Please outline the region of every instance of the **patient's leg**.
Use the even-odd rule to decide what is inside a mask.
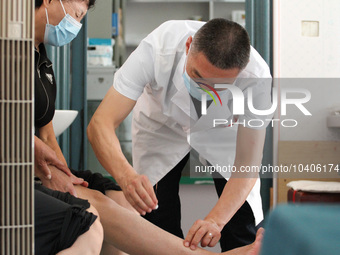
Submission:
[[[80,186],[76,186],[76,190],[79,197],[84,199],[88,199],[91,204],[98,210],[104,230],[104,236],[105,240],[119,249],[133,255],[143,254],[154,255],[162,254],[166,255],[181,254],[187,255],[194,254],[215,254],[211,252],[201,249],[193,251],[183,245],[183,240],[159,228],[132,212],[120,206],[112,200],[101,193],[97,191],[88,189]],[[257,255],[253,252],[255,245],[253,246],[248,246],[237,249],[237,253],[230,253],[234,251],[223,253],[230,255],[234,254],[245,255]]]
[[[131,205],[126,199],[123,192],[122,191],[112,190],[107,190],[105,194],[105,195],[113,200],[119,205],[131,211],[136,213],[136,215],[140,215],[138,213]],[[108,242],[104,240],[102,248],[101,255],[123,255],[127,253],[125,253],[119,250]]]
[[[138,216],[139,214],[127,200],[124,195],[123,191],[109,190],[107,190],[105,194],[107,196],[113,200],[119,205],[131,211],[136,213]]]

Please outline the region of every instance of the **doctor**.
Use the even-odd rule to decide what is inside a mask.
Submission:
[[[217,165],[231,164],[239,171],[242,166],[259,166],[261,162],[268,116],[256,116],[245,103],[243,114],[237,116],[231,111],[235,108],[230,90],[217,89],[215,96],[221,98],[221,105],[208,101],[207,114],[201,115],[201,100],[203,89],[211,94],[214,89],[213,80],[231,83],[243,91],[247,100],[249,87],[252,87],[252,104],[258,110],[265,110],[271,107],[271,83],[253,82],[248,81],[271,77],[269,69],[265,62],[251,46],[246,30],[238,24],[224,19],[214,19],[206,23],[195,21],[168,21],[157,28],[144,39],[115,75],[113,87],[109,91],[94,115],[88,127],[88,137],[100,162],[119,184],[131,205],[142,215],[155,224],[180,237],[184,237],[180,225],[180,203],[178,192],[181,172],[188,159],[190,150],[195,149],[206,164]],[[184,241],[185,246],[195,249],[200,242],[202,246],[215,246],[221,237],[222,252],[254,242],[258,224],[263,220],[260,192],[260,182],[257,172],[244,178],[236,178],[214,174],[215,185],[220,199],[205,218],[194,223]],[[115,130],[133,109],[132,133],[133,137],[133,167],[128,163],[121,150]],[[211,120],[222,117],[230,122],[237,120],[244,125],[222,125],[212,128]],[[262,121],[263,125],[254,127],[248,124],[252,120]]]

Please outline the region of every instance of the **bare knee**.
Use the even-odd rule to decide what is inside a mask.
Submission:
[[[100,213],[100,209],[103,204],[107,203],[108,199],[104,194],[96,190],[94,190],[87,188],[79,186],[78,187],[77,185],[76,190],[80,198],[88,200],[92,206],[96,207]],[[95,215],[98,215],[98,211],[97,214]]]
[[[90,227],[90,229],[85,233],[86,237],[87,240],[90,241],[90,246],[86,245],[88,249],[85,253],[86,254],[100,254],[104,238],[104,234],[103,227],[100,221],[100,217],[98,212],[96,208],[94,206],[90,205],[90,206],[87,210],[87,211],[92,213],[98,217],[96,219]]]
[[[135,212],[137,215],[138,213],[127,200],[125,197],[124,193],[122,191],[108,190],[110,191],[106,191],[106,196],[107,196],[114,201],[119,205],[129,210],[130,211]]]
[[[87,211],[92,213],[98,217],[96,219],[90,227],[90,229],[85,233],[86,237],[87,240],[91,242],[89,247],[86,245],[88,249],[85,253],[86,254],[100,254],[104,238],[104,233],[102,223],[101,225],[99,214],[97,210],[94,206],[90,205],[90,208],[87,209]]]
[[[90,205],[90,206],[87,210],[87,211],[92,213],[98,217],[97,219],[100,221],[100,217],[99,213],[96,208],[92,205]]]
[[[82,187],[78,187],[77,192],[80,198],[85,199],[89,201],[91,205],[97,209],[98,213],[101,217],[101,222],[105,222],[109,219],[106,216],[112,212],[122,207],[138,214],[136,210],[131,206],[125,198],[123,192],[115,191],[107,191],[106,195],[98,191]]]
[[[84,233],[86,236],[86,240],[90,241],[90,245],[91,244],[85,254],[100,254],[100,253],[104,238],[104,234],[103,227],[100,221],[100,217],[98,212],[96,208],[94,206],[90,205],[90,206],[87,210],[87,211],[92,213],[98,217],[96,219],[90,227],[90,229],[85,233]]]

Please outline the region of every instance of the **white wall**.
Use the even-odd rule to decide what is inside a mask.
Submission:
[[[281,120],[286,119],[295,119],[299,124],[293,128],[286,128],[279,126],[278,139],[282,141],[340,141],[340,128],[327,128],[327,117],[336,110],[340,111],[340,79],[282,79],[280,82],[280,89],[296,88],[305,89],[309,91],[311,95],[311,98],[309,102],[302,105],[313,115],[309,116],[305,116],[294,104],[287,107],[287,116],[281,116]],[[300,98],[304,96],[303,94],[290,93],[289,98]]]
[[[335,129],[327,128],[326,123],[326,118],[330,111],[340,108],[340,87],[340,32],[340,0],[273,0],[273,51],[274,75],[275,81],[274,85],[279,88],[286,88],[294,86],[300,88],[304,88],[310,91],[311,95],[311,99],[308,103],[304,105],[311,113],[311,117],[305,116],[296,108],[290,108],[286,117],[294,119],[298,122],[298,126],[290,129],[284,128],[280,125],[275,125],[273,133],[273,158],[274,166],[278,164],[278,143],[280,140],[293,141],[315,141],[340,140],[340,129]],[[273,205],[276,206],[277,183],[277,179],[273,178],[273,191],[274,195]],[[280,80],[283,78],[301,78],[299,85],[296,80],[290,84]],[[311,82],[304,80],[304,78],[324,78],[323,82],[319,81]],[[310,29],[306,29],[302,26],[306,21],[312,27],[317,25],[317,30]],[[276,114],[275,119],[282,118],[279,108]],[[329,78],[337,78],[337,81],[330,81]]]
[[[274,6],[274,77],[314,77],[319,78],[340,77],[340,14],[340,1],[336,0],[276,0]],[[303,35],[302,21],[311,21],[318,22],[319,26],[319,36],[309,36]]]
[[[283,88],[295,87],[304,88],[310,91],[311,95],[311,100],[304,106],[312,113],[312,117],[306,117],[295,107],[290,108],[286,117],[295,119],[299,123],[297,127],[288,129],[277,126],[275,134],[275,140],[340,140],[340,129],[327,128],[326,123],[326,119],[332,110],[340,110],[340,7],[340,0],[276,0],[274,3],[274,77],[279,78],[300,78],[290,83],[280,80],[276,80],[276,86]],[[308,30],[303,28],[303,22],[307,22],[312,26],[318,26],[318,31],[312,29]],[[306,80],[303,78],[324,78],[321,80]],[[308,32],[318,32],[313,35],[308,35]],[[338,78],[335,80],[330,78]]]
[[[106,0],[102,0],[100,1],[96,1],[96,3],[92,10],[91,8],[88,13],[88,37],[91,38],[111,38],[112,36],[112,18],[113,2],[111,1]]]

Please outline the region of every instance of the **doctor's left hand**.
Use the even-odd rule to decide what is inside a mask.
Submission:
[[[126,198],[131,205],[137,210],[139,214],[144,215],[148,212],[149,213],[156,208],[158,201],[155,194],[153,187],[150,182],[147,176],[138,174],[134,172],[133,174],[124,176],[124,180],[120,181],[120,185]]]
[[[221,232],[222,228],[218,226],[216,222],[214,220],[205,218],[207,219],[201,220],[197,220],[190,229],[184,241],[184,246],[189,247],[193,250],[195,250],[200,242],[203,248],[204,247],[208,246],[210,247],[214,247],[220,239],[221,235],[220,230]]]

